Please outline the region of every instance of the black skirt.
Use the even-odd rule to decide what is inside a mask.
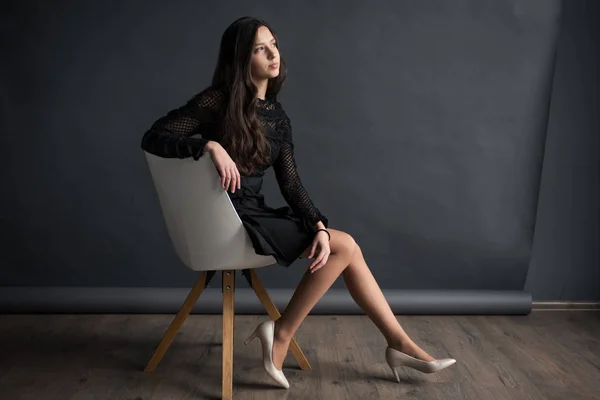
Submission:
[[[265,204],[264,197],[261,193],[263,179],[261,175],[257,177],[241,177],[241,189],[236,189],[235,193],[227,192],[252,242],[255,252],[260,255],[273,256],[279,265],[289,267],[312,244],[314,237],[314,229],[307,225],[306,221],[298,215],[289,207],[272,208]]]

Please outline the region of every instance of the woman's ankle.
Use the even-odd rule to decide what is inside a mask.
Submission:
[[[289,330],[285,325],[284,320],[283,322],[280,317],[280,319],[276,320],[274,324],[274,339],[280,342],[291,342],[294,333]]]
[[[404,351],[415,348],[416,346],[415,342],[404,340],[405,341],[399,340],[388,340],[387,342],[388,346],[396,350],[403,351]]]

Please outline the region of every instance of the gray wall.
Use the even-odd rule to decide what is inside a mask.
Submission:
[[[1,176],[4,191],[0,203],[0,286],[131,286],[189,287],[197,276],[179,263],[169,242],[156,196],[139,144],[142,134],[156,118],[182,103],[209,83],[223,29],[239,15],[256,15],[271,22],[279,34],[282,51],[289,64],[289,78],[280,98],[293,121],[300,172],[314,202],[328,215],[332,227],[350,232],[358,240],[377,279],[384,289],[456,289],[531,290],[535,299],[600,299],[598,284],[579,285],[597,275],[597,189],[590,180],[597,177],[596,126],[585,98],[589,90],[574,72],[582,69],[595,80],[597,68],[579,65],[579,53],[563,43],[572,41],[591,48],[577,1],[565,14],[556,70],[554,64],[561,14],[559,1],[453,1],[353,3],[342,10],[327,6],[240,2],[226,7],[201,3],[128,2],[122,3],[75,2],[60,9],[38,2],[13,2],[2,14],[3,55],[2,62]],[[290,268],[270,268],[260,273],[268,288],[292,288],[298,281],[308,261],[298,261]],[[271,173],[264,192],[272,205],[283,203]],[[597,56],[588,54],[585,59],[597,67]],[[575,188],[572,198],[556,196]]]
[[[600,69],[600,1],[569,0],[563,2],[563,12],[561,34],[559,39],[541,186],[538,214],[532,258],[525,289],[532,293],[535,299],[600,300],[599,225],[599,151]]]

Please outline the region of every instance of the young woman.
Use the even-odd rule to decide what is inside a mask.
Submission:
[[[434,359],[409,338],[394,315],[364,259],[361,249],[352,236],[345,232],[329,228],[327,219],[312,202],[301,182],[296,166],[291,124],[277,97],[286,76],[286,64],[281,56],[276,34],[265,21],[245,17],[237,20],[227,28],[222,37],[219,56],[211,85],[192,97],[185,105],[172,110],[156,121],[143,137],[142,148],[148,152],[162,157],[199,158],[208,152],[221,177],[221,183],[231,199],[258,254],[273,256],[280,265],[288,267],[298,258],[314,259],[305,273],[281,317],[276,321],[267,321],[260,324],[245,343],[259,336],[263,347],[263,364],[268,374],[283,387],[288,389],[289,385],[281,369],[292,337],[312,308],[341,274],[352,297],[379,329],[387,341],[386,359],[398,381],[397,366],[405,365],[426,373],[439,371],[455,363],[454,359]],[[265,171],[272,166],[280,189],[289,207],[271,208],[265,203],[261,188]]]

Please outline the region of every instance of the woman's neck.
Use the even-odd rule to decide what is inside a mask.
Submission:
[[[266,96],[266,92],[268,84],[268,80],[266,79],[255,83],[256,86],[258,91],[257,92],[257,97],[264,100]]]

